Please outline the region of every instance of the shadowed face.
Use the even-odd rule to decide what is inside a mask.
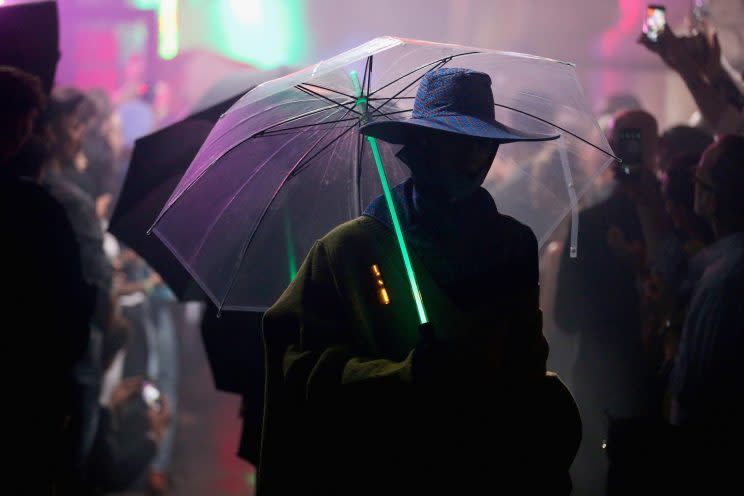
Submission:
[[[454,200],[468,196],[481,186],[495,158],[498,148],[498,142],[488,139],[450,133],[427,131],[420,134],[415,141],[405,147],[401,157],[411,170],[415,182],[439,191]]]
[[[451,168],[471,179],[480,178],[481,184],[491,166],[498,150],[498,143],[493,140],[449,133],[436,133],[422,138],[421,142],[430,151],[431,161],[436,161],[443,166]]]

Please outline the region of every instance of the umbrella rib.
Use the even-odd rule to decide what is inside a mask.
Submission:
[[[373,66],[373,57],[371,54],[368,58],[368,62],[369,70],[367,76],[367,97],[369,98],[371,91],[371,77]],[[363,84],[362,89],[364,86]]]
[[[223,213],[227,209],[250,182],[265,166],[269,162],[278,154],[300,136],[299,133],[296,137],[288,140],[284,143],[267,158],[263,162],[262,164],[255,169],[232,196],[222,209]],[[193,263],[193,257],[200,253],[207,239],[219,221],[221,216],[217,215],[214,220],[206,230],[194,252],[194,255],[189,259],[189,263]]]
[[[353,101],[356,99],[353,96],[331,88],[326,87],[312,83],[304,82],[306,83],[300,83],[301,86],[307,86],[324,90],[335,93],[342,96],[349,98]]]
[[[362,76],[362,93],[364,93],[364,87],[367,86],[367,95],[369,95],[369,84],[372,79],[372,55],[370,55],[364,63],[364,76]],[[358,96],[364,96],[363,94]]]
[[[620,159],[613,154],[605,150],[585,139],[572,132],[545,119],[539,117],[528,112],[524,111],[508,106],[501,104],[496,104],[495,102],[495,106],[503,108],[517,112],[540,121],[556,128],[572,136],[613,158],[616,160],[621,161]]]
[[[372,55],[368,56],[365,62],[364,74],[363,75],[361,87],[362,91],[368,83],[368,76],[371,80],[370,67],[371,59]]]
[[[307,160],[303,158],[304,162],[301,167],[296,169],[291,172],[290,177],[293,177],[306,168],[309,163],[315,158],[340,139],[347,133],[356,127],[356,123],[346,129],[338,136],[326,144]]]
[[[301,84],[295,86],[302,91],[308,94],[322,99],[330,102],[340,107],[342,107],[356,114],[361,116],[361,113],[357,111],[352,107],[349,107],[345,104],[337,101],[306,88]],[[355,99],[354,100],[347,103],[354,103]]]
[[[424,64],[407,73],[381,87],[377,89],[373,92],[368,95],[370,97],[382,90],[422,69],[423,69],[431,65],[441,64],[443,65],[449,62],[454,58],[467,55],[477,54],[482,52],[475,51],[470,52],[465,52],[460,54],[456,54],[434,61]],[[419,77],[417,81],[420,79]]]
[[[262,132],[253,136],[256,138],[262,138],[274,136],[289,136],[304,132],[302,130],[307,128],[324,126],[328,124],[336,124],[340,122],[345,122],[358,121],[359,119],[355,117],[351,117],[351,118],[312,124],[307,124],[300,126],[289,127],[266,132]],[[412,109],[404,109],[402,110],[397,110],[393,112],[379,112],[380,117],[386,117],[391,120],[389,116],[399,114],[404,114],[407,112],[411,112]],[[297,131],[295,132],[284,132],[286,131]],[[371,105],[376,110],[378,108]]]
[[[393,99],[398,97],[402,93],[421,80],[429,71],[428,71],[423,74],[407,85],[399,91],[392,97],[388,98],[385,102],[378,107],[379,110],[391,102]],[[434,70],[442,67],[450,61],[451,57],[438,62],[438,66],[436,66],[431,70]],[[381,89],[381,88],[377,90],[376,89],[375,93]]]
[[[361,166],[363,158],[364,136],[360,133],[357,134],[357,152],[356,157],[354,185],[355,199],[355,208],[356,206],[355,216],[360,216],[362,211],[361,198]]]
[[[254,137],[260,137],[280,135],[285,131],[288,131],[302,129],[313,127],[322,126],[339,123],[341,122],[358,121],[359,119],[355,117],[350,117],[352,118],[341,119],[319,123],[315,123],[295,126],[273,130],[263,131],[259,133],[254,135]],[[293,134],[292,132],[287,134]]]
[[[231,150],[257,135],[255,133],[239,141],[225,150],[221,155],[213,160],[181,193],[178,197],[159,214],[148,231],[151,232],[154,227],[168,210],[209,170],[214,163]],[[319,109],[316,109],[272,125],[258,133],[262,132],[273,127],[305,117],[326,111],[338,108],[338,105],[333,104]],[[246,118],[237,123],[231,130],[236,126],[241,124],[249,119]],[[214,140],[222,138],[229,130],[222,135]]]
[[[369,106],[373,108],[373,110],[374,110],[372,114],[376,113],[380,115],[382,117],[386,117],[390,120],[392,120],[389,116],[403,113],[412,112],[413,109],[404,109],[391,112],[384,113],[380,111],[380,108],[375,106],[368,103]]]
[[[329,110],[338,108],[338,105],[334,104],[300,114],[271,125],[253,134],[251,137],[258,136],[272,130],[273,128],[307,117]]]
[[[558,129],[572,136],[613,158],[617,160],[621,160],[616,156],[576,134],[554,123],[530,113],[510,106],[494,103],[495,106],[503,108],[517,112],[540,121]],[[381,116],[386,116],[398,113],[410,112],[412,110],[404,110],[402,111],[392,112],[384,114],[380,113]],[[369,105],[374,108],[376,112],[389,102],[387,100],[383,105],[376,107],[370,104]],[[415,99],[415,97],[393,97],[396,99]],[[381,101],[384,98],[380,98]]]
[[[274,192],[271,199],[266,206],[257,221],[249,237],[242,248],[240,256],[236,263],[235,268],[232,274],[231,279],[224,296],[220,302],[219,309],[223,307],[235,283],[240,268],[250,245],[261,223],[284,186],[293,175],[297,169],[302,163],[306,156],[323,141],[332,130],[328,130],[305,152],[291,168]],[[338,137],[339,138],[349,130],[356,126],[351,126]],[[347,108],[347,114],[352,111]]]
[[[237,122],[230,128],[224,131],[220,136],[214,137],[211,140],[211,142],[217,141],[223,137],[236,127],[251,119],[256,118],[257,116],[276,109],[283,106],[312,101],[313,100],[298,100],[287,102],[280,103],[266,108],[257,113],[242,118]],[[333,106],[329,106],[328,108],[333,108]],[[317,111],[321,111],[324,109],[320,109]],[[307,96],[313,96],[312,94]]]

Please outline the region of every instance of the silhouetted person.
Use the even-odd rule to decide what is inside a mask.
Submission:
[[[695,211],[708,221],[717,240],[691,260],[689,276],[697,280],[684,323],[678,355],[672,372],[671,389],[673,400],[671,421],[681,427],[690,438],[686,444],[689,469],[679,475],[683,481],[691,479],[690,488],[699,493],[717,494],[741,492],[744,487],[740,476],[741,446],[744,441],[744,377],[740,370],[741,359],[744,354],[744,201],[744,138],[740,136],[726,136],[707,149],[696,171]]]
[[[571,383],[583,420],[584,436],[574,469],[576,494],[602,494],[606,482],[607,460],[601,444],[607,437],[608,422],[613,418],[637,416],[646,413],[649,379],[641,338],[640,305],[637,271],[642,262],[643,242],[640,224],[633,201],[617,186],[609,198],[581,212],[579,220],[580,228],[578,242],[581,248],[579,258],[571,259],[565,249],[559,271],[555,307],[555,321],[563,332],[576,334],[579,347],[574,365]],[[655,164],[658,135],[656,120],[649,114],[639,109],[618,113],[611,123],[611,140],[616,143],[623,129],[634,128],[641,130],[641,159],[644,164]]]
[[[22,494],[52,494],[64,462],[63,445],[65,419],[72,413],[72,370],[88,344],[88,322],[92,313],[94,296],[91,288],[83,279],[79,247],[64,208],[37,183],[33,172],[21,178],[18,171],[41,169],[38,164],[20,166],[19,162],[38,159],[44,156],[33,149],[44,144],[28,141],[35,117],[42,111],[45,99],[38,79],[13,68],[0,67],[0,95],[2,111],[0,119],[0,229],[3,233],[1,259],[5,262],[3,310],[5,320],[4,347],[12,356],[23,357],[23,362],[12,360],[17,368],[5,372],[10,388],[4,393],[14,406],[8,410],[11,433],[8,452],[12,455],[8,485],[19,488]]]
[[[76,372],[79,414],[72,425],[80,434],[72,457],[79,473],[83,475],[86,461],[95,440],[101,377],[100,350],[104,335],[111,325],[113,303],[112,290],[112,267],[104,252],[102,224],[96,213],[94,199],[76,183],[81,176],[75,164],[80,157],[82,141],[90,105],[83,93],[73,89],[55,91],[44,113],[41,126],[49,151],[42,175],[42,184],[64,208],[75,233],[79,245],[84,278],[96,289],[96,308],[89,325],[90,335],[90,344],[83,359],[77,364]]]
[[[293,282],[263,318],[267,365],[267,390],[258,491],[263,496],[291,494],[479,494],[486,486],[505,493],[569,494],[568,470],[579,442],[580,421],[571,395],[555,375],[546,375],[547,344],[542,334],[538,295],[537,241],[531,230],[514,219],[499,213],[490,194],[480,187],[501,143],[554,139],[509,129],[496,122],[489,75],[465,69],[449,68],[430,71],[422,79],[410,121],[372,121],[361,132],[386,141],[405,145],[400,154],[413,176],[393,191],[430,321],[434,323],[433,336],[420,337],[416,309],[383,197],[374,200],[361,216],[334,229],[314,245]]]

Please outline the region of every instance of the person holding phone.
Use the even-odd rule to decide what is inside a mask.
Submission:
[[[638,41],[650,51],[659,55],[665,64],[680,75],[694,98],[697,105],[705,120],[713,127],[717,134],[744,134],[744,86],[741,75],[734,71],[722,56],[720,44],[717,33],[709,30],[704,20],[698,23],[698,28],[694,34],[679,36],[663,23],[664,27],[660,28],[661,24],[660,5],[648,5],[649,15]]]
[[[659,35],[663,32],[666,27],[666,8],[662,5],[648,5],[647,10],[646,19],[643,26],[643,33],[650,42],[658,42]]]
[[[624,183],[639,184],[655,162],[658,131],[654,117],[642,110],[620,110],[612,117],[609,132],[611,144],[620,153],[626,166],[617,168],[616,176],[619,180],[609,198],[581,211],[579,219],[582,256],[572,259],[566,249],[561,258],[556,289],[554,319],[561,332],[575,337],[578,350],[572,369],[572,389],[580,409],[584,428],[582,442],[572,469],[576,494],[605,494],[608,470],[608,457],[601,444],[607,439],[609,418],[626,418],[640,416],[647,408],[648,374],[645,367],[641,337],[641,297],[637,283],[637,272],[642,260],[644,243],[640,221],[631,199],[623,187]]]
[[[155,385],[139,377],[126,378],[114,387],[106,401],[106,405],[101,407],[98,430],[88,468],[88,483],[92,493],[124,490],[144,473],[156,455],[170,421],[170,413],[167,400],[160,393]]]

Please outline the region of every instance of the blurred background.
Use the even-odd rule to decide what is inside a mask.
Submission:
[[[105,225],[116,201],[136,140],[201,110],[241,94],[262,81],[286,74],[383,35],[387,35],[533,54],[574,63],[584,90],[599,117],[622,107],[617,102],[632,101],[655,116],[660,130],[679,125],[699,126],[701,119],[694,101],[680,76],[637,42],[646,14],[646,0],[303,0],[58,0],[60,58],[54,88],[76,88],[91,97],[95,108],[91,128],[100,134],[90,138],[104,143],[111,162],[108,185],[91,189],[97,212]],[[129,357],[135,361],[140,345],[140,364],[128,364],[137,374],[158,361],[162,387],[169,387],[173,412],[169,457],[151,471],[167,480],[160,487],[157,480],[135,482],[116,494],[253,495],[255,483],[255,460],[262,391],[262,349],[258,332],[242,332],[248,328],[259,329],[260,314],[225,315],[217,321],[215,310],[198,301],[180,302],[164,291],[159,300],[152,287],[164,286],[125,246],[106,251],[121,280],[113,280],[126,318],[146,330],[129,337]],[[744,0],[669,0],[665,3],[668,24],[677,32],[689,31],[693,9],[704,6],[708,23],[718,32],[724,56],[738,74],[744,69]],[[567,376],[575,353],[572,342],[554,344],[553,366]],[[141,304],[129,297],[138,291],[120,289],[137,279],[153,305],[146,318],[133,311]],[[163,344],[158,357],[148,348],[148,325],[166,329],[174,342]],[[0,8],[29,3],[25,0],[0,0]],[[554,267],[560,255],[549,253]],[[85,163],[93,164],[94,150]]]
[[[635,46],[647,3],[642,0],[533,0],[526,2],[511,0],[380,0],[373,3],[341,0],[66,0],[59,2],[62,57],[58,71],[58,83],[86,88],[103,88],[115,95],[125,83],[139,78],[141,83],[165,82],[170,113],[195,104],[209,86],[233,72],[301,67],[355,46],[377,36],[390,35],[535,54],[575,63],[586,92],[598,106],[607,95],[621,91],[635,91],[644,107],[654,114],[662,127],[687,121],[695,107],[675,75],[666,70],[659,59]],[[736,68],[744,63],[744,11],[740,0],[709,0],[710,19],[718,30],[727,60]],[[669,25],[683,26],[692,6],[692,0],[673,0],[666,2]]]

